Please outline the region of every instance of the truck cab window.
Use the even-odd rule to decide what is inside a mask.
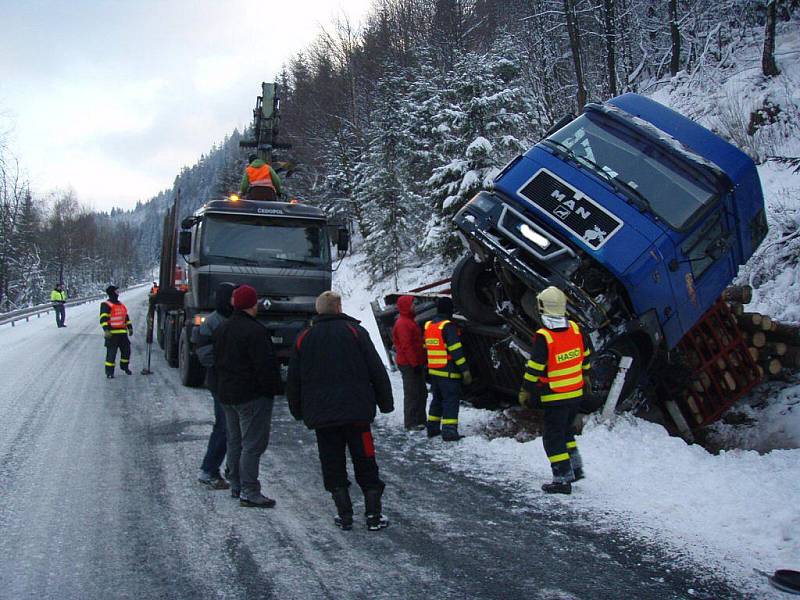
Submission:
[[[680,169],[674,158],[665,154],[663,150],[643,139],[639,139],[622,131],[620,127],[602,122],[596,117],[585,114],[547,138],[569,149],[574,154],[576,161],[587,160],[582,166],[601,171],[604,175],[623,182],[640,193],[649,203],[652,212],[674,229],[681,230],[691,225],[693,218],[718,198],[715,191],[708,189],[687,170]]]
[[[248,215],[231,215],[211,214],[207,216],[202,237],[202,260],[219,264],[230,264],[277,267],[287,266],[300,267],[306,266],[318,268],[330,262],[329,244],[325,224],[306,219],[278,218]]]

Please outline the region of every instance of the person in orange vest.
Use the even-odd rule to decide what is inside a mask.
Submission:
[[[157,282],[153,282],[152,286],[149,292],[149,295],[153,296],[157,294],[159,290],[159,288]]]
[[[584,478],[583,464],[575,439],[574,422],[584,390],[584,386],[588,386],[588,371],[590,367],[587,361],[590,352],[578,324],[566,318],[566,295],[556,287],[549,286],[536,297],[543,326],[534,335],[531,356],[527,363],[519,396],[519,404],[524,407],[530,407],[537,400],[544,410],[543,444],[552,469],[553,481],[542,485],[542,490],[546,493],[571,494],[572,488],[571,483]]]
[[[274,169],[267,163],[255,154],[251,154],[248,158],[249,163],[245,170],[240,187],[240,194],[248,199],[261,200],[276,200],[282,193],[281,181]]]
[[[106,377],[110,379],[114,377],[115,363],[118,348],[121,354],[120,367],[127,375],[132,375],[129,365],[131,348],[129,338],[133,333],[132,324],[125,306],[118,298],[118,286],[110,285],[105,290],[109,299],[101,303],[100,312],[100,322],[105,339],[106,354],[105,367]]]
[[[458,431],[458,417],[462,392],[462,384],[468,386],[472,384],[472,378],[460,339],[460,332],[457,326],[450,320],[453,314],[453,303],[449,297],[439,297],[437,301],[437,314],[432,320],[425,322],[424,339],[427,353],[428,373],[431,384],[432,398],[428,412],[427,423],[427,434],[429,438],[441,434],[443,441],[457,441],[463,437]]]

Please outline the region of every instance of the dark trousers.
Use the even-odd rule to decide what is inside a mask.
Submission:
[[[244,499],[260,493],[261,487],[258,477],[259,473],[260,459],[268,446],[271,427],[271,422],[274,399],[270,397],[260,397],[246,403],[233,405],[222,404],[225,414],[227,437],[227,456],[228,476],[232,489],[239,490]]]
[[[385,486],[379,476],[370,424],[366,423],[359,423],[316,429],[316,434],[324,487],[329,492],[350,485],[347,475],[345,450],[349,449],[357,483],[364,492],[371,489],[383,490]]]
[[[573,469],[571,464],[570,455],[572,451],[577,455],[577,445],[575,441],[574,421],[577,414],[579,405],[579,401],[572,401],[567,403],[553,406],[549,406],[544,402],[544,422],[543,445],[551,465],[554,481],[560,481],[564,482],[573,480]]]
[[[441,432],[443,438],[458,437],[458,418],[461,395],[461,379],[452,379],[431,375],[431,386],[432,398],[428,412],[427,428],[430,432],[435,433]]]
[[[428,391],[425,379],[425,366],[418,366],[414,367],[407,365],[399,365],[403,383],[404,399],[404,426],[407,428],[426,424],[426,407]]]
[[[227,442],[225,413],[220,402],[217,400],[216,396],[212,391],[215,421],[209,438],[206,452],[201,465],[202,470],[213,475],[217,475],[227,451]]]
[[[119,349],[121,355],[120,362],[121,369],[125,370],[129,368],[129,364],[131,349],[130,342],[127,334],[120,333],[118,334],[112,334],[111,337],[105,340],[106,352],[105,368],[106,374],[113,374],[114,372],[117,350]]]
[[[56,321],[58,327],[63,327],[65,323],[65,305],[62,303],[57,303],[53,305]]]

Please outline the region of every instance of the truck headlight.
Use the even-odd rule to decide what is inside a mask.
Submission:
[[[546,249],[550,246],[551,242],[545,237],[534,230],[528,225],[526,223],[522,223],[519,228],[519,232],[523,237],[532,242],[541,248]]]
[[[206,319],[208,315],[204,314],[195,314],[193,318],[193,324],[196,326],[200,326]]]

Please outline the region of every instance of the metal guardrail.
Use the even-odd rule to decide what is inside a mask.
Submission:
[[[34,316],[38,318],[54,310],[51,302],[31,307],[25,308],[5,313],[0,313],[0,326],[10,323],[13,328],[16,322],[23,320],[28,321]],[[106,294],[97,294],[95,295],[69,300],[65,303],[65,307],[76,306],[106,298]],[[122,290],[123,292],[152,284],[148,283],[141,283],[129,287]]]

